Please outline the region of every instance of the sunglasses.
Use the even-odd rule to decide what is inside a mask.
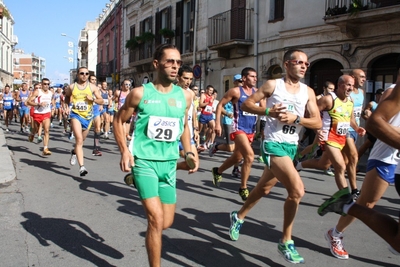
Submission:
[[[176,63],[179,66],[177,67],[182,67],[180,66],[184,63],[183,62],[182,60],[168,59],[166,59],[166,61],[163,65],[166,67],[170,67]]]
[[[81,72],[78,74],[83,75],[89,76],[88,75],[90,74],[87,72]]]
[[[123,84],[126,86],[130,87],[132,85],[130,84]]]
[[[296,65],[303,65],[303,64],[307,67],[311,66],[310,65],[310,62],[307,62],[299,60],[287,60],[289,61]]]
[[[50,83],[43,83],[43,85],[50,85]]]

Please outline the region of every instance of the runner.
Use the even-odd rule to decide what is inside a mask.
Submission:
[[[258,90],[255,87],[257,80],[257,74],[255,69],[247,67],[242,70],[241,74],[243,82],[243,86],[240,86],[229,89],[222,98],[218,105],[216,113],[215,131],[218,136],[222,134],[220,121],[221,119],[222,107],[231,101],[234,107],[233,116],[233,128],[229,138],[235,142],[235,148],[232,155],[219,167],[212,168],[213,184],[218,187],[222,179],[222,173],[227,169],[244,159],[241,170],[241,183],[238,192],[242,199],[242,200],[246,200],[249,194],[249,191],[247,187],[247,181],[250,174],[252,163],[254,159],[254,152],[251,146],[254,139],[255,128],[257,120],[257,115],[247,112],[242,110],[242,104],[248,97],[254,94]]]
[[[213,109],[212,107],[214,99],[213,96],[214,92],[214,88],[211,84],[206,87],[206,93],[200,95],[199,106],[201,108],[201,112],[199,120],[200,125],[199,132],[202,133],[203,131],[204,139],[203,148],[205,149],[209,148],[212,144],[211,141],[212,135],[214,132],[215,125],[215,121],[213,118]]]
[[[101,125],[101,114],[103,110],[103,105],[99,105],[94,102],[93,103],[93,129],[94,127],[93,148],[92,155],[95,156],[102,156],[102,154],[100,150],[100,145]],[[96,85],[97,80],[96,76],[90,74],[89,78],[89,82],[93,84],[98,90],[100,92],[99,86]]]
[[[173,84],[179,69],[182,63],[179,51],[171,44],[162,44],[156,48],[154,55],[153,66],[157,73],[157,77],[154,82],[147,83],[132,90],[127,97],[124,104],[119,108],[114,120],[114,135],[121,153],[120,167],[122,171],[127,172],[132,171],[135,178],[135,183],[147,217],[148,223],[145,241],[150,266],[161,266],[162,230],[168,228],[173,224],[176,202],[176,164],[179,157],[178,149],[178,141],[180,137],[185,153],[186,162],[193,168],[188,172],[196,172],[198,165],[191,150],[189,126],[187,120],[187,113],[192,101],[192,95],[188,92]],[[131,154],[126,144],[126,134],[123,124],[132,117],[133,112],[137,112],[136,126],[133,135],[134,141]]]
[[[4,119],[6,128],[5,131],[8,132],[9,132],[9,123],[10,125],[13,117],[14,103],[14,96],[12,92],[10,92],[10,87],[11,86],[7,85],[4,87],[3,100],[3,105]]]
[[[343,215],[347,214],[359,219],[391,245],[390,250],[395,254],[400,255],[400,222],[389,216],[372,209],[375,203],[387,188],[388,178],[392,177],[393,173],[393,159],[396,158],[397,167],[394,172],[395,186],[400,196],[400,168],[398,151],[400,150],[400,133],[399,129],[400,123],[400,107],[398,103],[400,102],[400,57],[397,61],[398,78],[392,93],[385,99],[381,103],[367,121],[367,129],[372,135],[380,137],[373,149],[372,156],[381,158],[379,160],[373,159],[368,161],[371,177],[365,177],[360,197],[355,204],[352,194],[345,190],[340,190],[318,208],[318,213],[322,216],[329,212],[335,212]],[[337,225],[336,228],[328,231],[325,236],[329,241],[332,253],[336,258],[338,253],[346,259],[348,256],[341,243],[342,239],[341,233],[336,233],[340,230]],[[355,220],[349,216],[340,218],[338,226],[342,222]],[[331,248],[341,247],[340,253]],[[332,246],[332,242],[336,242],[338,246]]]
[[[29,108],[26,104],[26,102],[28,98],[30,93],[29,92],[27,83],[23,83],[20,90],[17,93],[17,102],[19,102],[19,106],[20,124],[20,131],[23,132],[29,132],[29,113],[30,109]]]
[[[233,125],[234,109],[233,105],[231,101],[230,101],[225,104],[221,110],[221,114],[224,115],[222,119],[222,123],[223,127],[222,131],[224,136],[225,143],[214,142],[212,146],[209,150],[209,157],[213,157],[217,151],[233,152],[235,147],[235,141],[231,140],[230,135],[233,130]],[[235,87],[242,87],[243,85],[242,74],[236,74],[233,78],[233,82]],[[232,172],[231,176],[235,178],[241,178],[241,173],[239,169],[239,163],[235,163]]]
[[[288,261],[294,263],[304,263],[304,258],[297,252],[292,239],[292,231],[294,220],[300,201],[304,194],[304,185],[298,173],[293,166],[292,161],[296,153],[299,138],[298,134],[303,126],[312,129],[320,129],[321,121],[313,89],[300,82],[304,77],[310,64],[307,60],[307,56],[302,50],[288,50],[283,57],[286,75],[283,79],[269,80],[263,84],[259,90],[248,98],[242,105],[243,110],[250,113],[268,116],[265,131],[265,139],[262,145],[262,155],[266,166],[262,175],[256,186],[251,192],[247,200],[239,211],[235,211],[230,214],[231,224],[229,232],[231,240],[238,240],[240,230],[247,214],[251,209],[264,195],[268,194],[274,185],[279,181],[287,190],[288,196],[284,204],[283,233],[278,243],[278,252]],[[267,102],[267,108],[260,107],[255,104],[265,98]],[[308,110],[309,118],[303,117],[305,110]]]
[[[104,103],[96,85],[88,82],[89,72],[86,67],[80,67],[78,70],[77,82],[69,86],[66,90],[65,102],[68,106],[67,113],[70,112],[70,122],[73,133],[75,137],[75,148],[71,150],[71,155],[70,164],[75,165],[77,161],[80,167],[79,171],[80,176],[85,176],[88,172],[84,165],[83,145],[91,126],[93,118],[93,103],[100,105]],[[70,103],[73,105],[69,108]]]
[[[50,84],[50,80],[46,78],[43,78],[41,84],[41,89],[35,90],[29,97],[27,103],[34,108],[33,116],[34,126],[31,132],[28,137],[28,141],[32,142],[36,133],[38,132],[41,123],[44,131],[43,146],[43,155],[51,155],[51,152],[48,148],[49,139],[50,121],[52,108],[51,105],[54,107],[55,105],[52,92],[49,90]]]

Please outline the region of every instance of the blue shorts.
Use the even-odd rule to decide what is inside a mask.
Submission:
[[[102,107],[104,108],[100,111],[100,115],[104,115],[102,114],[106,113],[107,109],[107,108]]]
[[[355,131],[349,130],[346,136],[346,138],[352,138],[354,141],[355,142],[357,141],[358,135]]]
[[[21,107],[19,110],[19,114],[21,118],[22,117],[25,115],[29,115],[30,113],[30,107],[24,106],[25,107]]]
[[[182,143],[179,141],[179,151],[182,151],[183,149]],[[191,145],[194,145],[195,143],[192,137],[191,139]]]
[[[367,161],[367,172],[375,168],[379,176],[384,180],[389,183],[394,183],[395,179],[394,180],[395,174],[396,164],[390,164],[374,159],[372,159]]]
[[[83,118],[77,114],[73,112],[70,112],[70,119],[74,119],[78,120],[81,124],[83,130],[86,130],[90,128],[92,123],[92,120],[90,120]]]
[[[61,108],[61,103],[60,102],[56,102],[56,107],[54,108],[59,109]]]
[[[108,109],[107,112],[110,116],[113,116],[114,114],[114,109]]]
[[[93,117],[96,118],[97,116],[101,116],[100,115],[99,105],[93,105]]]
[[[209,124],[207,123],[213,120],[213,114],[206,115],[202,114],[201,113],[199,120],[200,123],[203,124]]]

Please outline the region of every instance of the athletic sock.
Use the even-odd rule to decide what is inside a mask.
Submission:
[[[356,203],[353,201],[351,203],[347,204],[344,205],[342,210],[344,210],[342,211],[346,214],[348,214],[349,209]]]

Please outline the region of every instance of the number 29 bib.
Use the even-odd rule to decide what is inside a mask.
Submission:
[[[151,139],[159,141],[169,142],[173,142],[177,140],[177,139],[180,134],[180,120],[177,118],[164,117],[154,116],[150,116],[149,119],[147,132],[147,136]]]

